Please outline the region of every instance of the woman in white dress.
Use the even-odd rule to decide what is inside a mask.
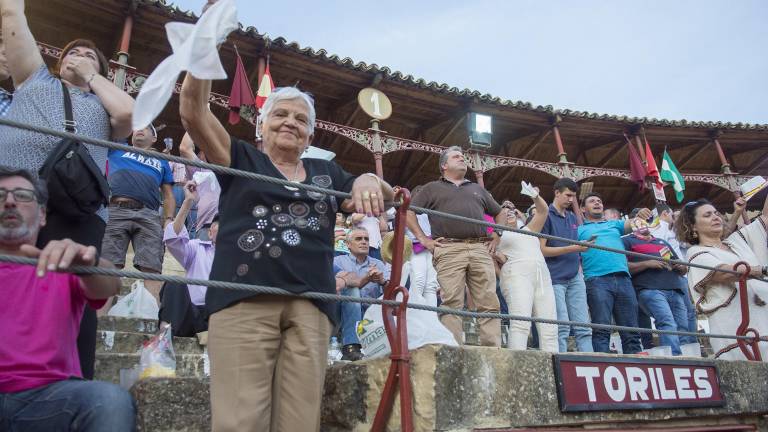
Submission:
[[[723,217],[707,200],[701,199],[684,205],[676,226],[678,240],[692,245],[687,254],[689,262],[724,269],[733,269],[733,265],[742,260],[751,266],[750,277],[765,277],[768,267],[768,254],[766,228],[768,221],[768,200],[764,207],[762,215],[746,226],[728,235]],[[735,335],[742,318],[739,294],[738,275],[691,267],[688,276],[689,288],[698,313],[709,318],[710,332]],[[765,303],[768,298],[768,283],[749,278],[747,286],[750,320],[749,326],[757,330],[762,336],[759,345],[763,361],[768,360],[768,310]],[[746,358],[733,340],[714,338],[710,340],[716,359],[743,360]],[[743,211],[744,200],[737,200],[735,218]],[[738,269],[744,272],[744,266]]]
[[[507,302],[510,314],[515,315],[551,319],[556,319],[556,310],[554,294],[550,275],[539,245],[539,239],[533,236],[505,231],[501,234],[501,240],[496,250],[495,259],[502,265],[500,278],[502,292]],[[526,350],[531,323],[527,321],[511,320],[507,348],[519,350]],[[536,323],[541,351],[558,352],[557,325]],[[547,202],[537,194],[533,199],[537,211],[530,221],[523,229],[534,232],[540,232],[548,216]],[[514,211],[508,211],[507,226],[517,228],[517,217]],[[503,206],[508,207],[506,201]]]

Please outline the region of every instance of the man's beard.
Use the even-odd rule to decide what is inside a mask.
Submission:
[[[13,209],[9,209],[0,214],[0,221],[5,219],[9,214],[13,214],[19,221],[21,225],[14,227],[7,227],[0,223],[0,243],[11,245],[15,245],[22,244],[32,236],[33,231],[29,226],[37,226],[37,216],[35,220],[28,223],[24,220],[19,212]]]

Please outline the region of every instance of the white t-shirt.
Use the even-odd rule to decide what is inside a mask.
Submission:
[[[376,248],[380,248],[382,243],[382,238],[379,226],[379,218],[371,216],[373,217],[364,217],[355,227],[365,228],[368,232],[369,236],[369,247]]]
[[[505,231],[502,235],[497,250],[503,253],[507,258],[509,262],[531,261],[545,263],[543,255],[540,248],[540,242],[538,238],[534,236]],[[526,226],[522,230],[531,231]]]
[[[680,248],[680,244],[676,237],[675,232],[671,228],[668,222],[660,220],[659,225],[652,229],[651,228],[651,233],[654,237],[665,241],[671,245],[675,253],[679,259],[685,259],[685,256],[682,252]]]

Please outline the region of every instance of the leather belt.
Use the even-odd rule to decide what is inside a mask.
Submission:
[[[122,198],[112,198],[110,201],[110,207],[114,207],[121,208],[138,210],[142,209],[146,206],[144,204],[136,200],[120,197]]]
[[[482,243],[489,242],[493,239],[489,237],[483,237],[479,238],[469,238],[463,239],[449,238],[445,238],[439,241],[447,243],[464,243],[468,244],[477,243]]]

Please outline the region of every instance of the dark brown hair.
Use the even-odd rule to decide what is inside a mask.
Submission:
[[[694,245],[699,244],[699,239],[693,229],[695,222],[696,211],[701,207],[712,202],[702,198],[695,201],[691,201],[685,204],[681,209],[680,215],[674,225],[675,233],[678,241]]]
[[[62,63],[64,58],[73,48],[80,47],[87,48],[93,50],[96,54],[99,65],[98,73],[104,77],[108,77],[109,67],[109,63],[108,61],[102,52],[93,41],[86,39],[77,39],[68,43],[63,49],[55,66],[54,73],[60,77]]]

